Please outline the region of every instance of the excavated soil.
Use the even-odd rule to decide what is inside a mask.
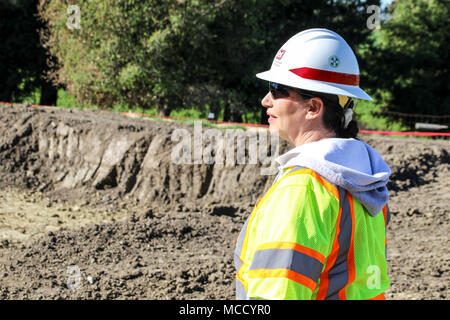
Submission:
[[[178,123],[129,118],[107,112],[33,108],[17,106],[0,106],[0,291],[0,299],[234,299],[234,277],[233,252],[236,238],[255,201],[270,185],[275,176],[263,174],[268,167],[262,156],[255,163],[248,131],[201,129],[202,147],[194,142],[198,128]],[[391,285],[386,293],[387,299],[449,299],[450,262],[449,245],[450,179],[450,141],[361,137],[381,153],[392,169],[389,185],[392,217],[388,229],[388,257]],[[196,158],[200,149],[218,145],[207,139],[207,133],[225,136],[225,132],[244,136],[246,146],[240,158],[238,144],[231,148],[235,156],[233,161],[209,161]],[[185,145],[184,155],[192,156],[192,163],[174,161],[173,150],[178,149],[181,137],[193,137],[191,147]],[[280,141],[279,154],[290,148]],[[258,131],[260,140],[268,132]]]

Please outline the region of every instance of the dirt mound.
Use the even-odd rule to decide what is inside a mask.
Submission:
[[[0,129],[0,215],[0,297],[4,299],[113,299],[234,299],[234,283],[233,251],[236,238],[254,202],[271,184],[273,176],[260,174],[266,164],[251,162],[248,139],[241,163],[173,163],[173,152],[180,142],[172,137],[175,130],[182,135],[195,137],[195,127],[174,123],[132,119],[109,113],[84,111],[15,107],[0,107],[0,121],[4,124]],[[449,231],[450,183],[449,141],[406,139],[366,138],[367,142],[380,152],[391,167],[390,195],[391,221],[388,230],[389,275],[392,282],[386,295],[393,299],[445,299],[449,298],[450,258],[447,248]],[[196,144],[192,141],[191,155],[195,158]],[[289,146],[281,142],[280,153],[285,152]],[[215,132],[204,127],[202,133]],[[233,154],[240,155],[237,144]],[[239,130],[235,133],[250,137]]]
[[[1,170],[5,177],[0,183],[5,186],[20,185],[34,190],[56,192],[59,198],[66,196],[68,200],[73,198],[73,190],[112,190],[110,195],[116,198],[126,195],[137,199],[143,204],[155,203],[159,205],[172,206],[184,205],[192,209],[213,202],[254,202],[256,195],[269,181],[268,176],[259,174],[261,169],[257,164],[247,165],[251,160],[246,149],[242,164],[236,165],[236,160],[229,165],[228,160],[222,164],[216,163],[205,165],[206,156],[200,153],[200,161],[195,158],[198,146],[192,141],[198,133],[190,126],[168,122],[158,122],[125,118],[116,114],[94,111],[85,111],[12,107],[1,107],[0,120],[4,125],[0,139]],[[176,129],[179,134],[189,137],[191,152],[183,153],[192,160],[188,163],[173,163],[173,153],[181,144],[173,134]],[[242,130],[229,130],[235,134],[246,139],[246,133]],[[199,135],[204,137],[209,128],[200,129]],[[233,155],[239,154],[238,145],[235,142]],[[203,141],[202,145],[207,147],[208,141]]]
[[[440,141],[428,141],[408,139],[394,143],[388,140],[381,139],[379,140],[368,140],[367,142],[377,148],[389,164],[392,172],[388,186],[389,190],[394,191],[406,191],[412,187],[420,187],[435,182],[437,177],[443,172],[448,172],[450,160],[450,151],[448,142]]]

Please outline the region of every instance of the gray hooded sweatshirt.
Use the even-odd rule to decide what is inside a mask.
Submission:
[[[367,210],[371,216],[375,216],[380,212],[387,202],[389,197],[386,185],[388,181],[391,171],[389,167],[378,152],[364,142],[354,139],[329,138],[314,142],[305,144],[294,148],[288,152],[282,155],[275,160],[280,166],[278,168],[281,173],[284,168],[295,166],[299,166],[311,169],[330,182],[347,190],[350,194],[361,202]]]

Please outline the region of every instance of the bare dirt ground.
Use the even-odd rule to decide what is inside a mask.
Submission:
[[[273,176],[260,175],[262,165],[249,163],[249,149],[245,151],[247,162],[243,164],[178,164],[171,162],[171,152],[178,142],[172,139],[173,130],[184,129],[183,133],[193,134],[193,127],[175,123],[125,118],[115,114],[87,111],[45,109],[1,106],[0,111],[0,299],[234,299],[234,277],[233,252],[236,238],[255,201],[270,186]],[[388,229],[388,257],[391,285],[386,293],[387,299],[448,299],[450,279],[449,229],[450,197],[450,141],[434,140],[371,138],[362,136],[364,140],[380,152],[391,167],[390,196],[391,219]],[[280,154],[289,147],[281,143]]]

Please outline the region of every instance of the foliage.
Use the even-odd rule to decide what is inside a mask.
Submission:
[[[77,106],[76,100],[74,96],[65,91],[64,89],[60,88],[57,93],[57,103],[58,107],[69,108],[76,108]]]
[[[265,118],[265,111],[260,105],[261,98],[267,93],[267,84],[255,78],[256,73],[269,69],[275,54],[278,50],[290,37],[303,30],[310,28],[327,28],[338,32],[354,46],[362,42],[370,31],[366,27],[366,7],[372,4],[379,5],[379,1],[317,1],[313,0],[295,1],[266,0],[252,1],[228,1],[211,27],[217,35],[214,43],[208,47],[213,50],[211,55],[216,58],[210,70],[216,70],[217,77],[225,91],[229,93],[227,97],[230,104],[239,110],[261,110],[261,118]],[[240,121],[240,117],[234,117],[235,121]]]
[[[355,109],[356,114],[355,116],[359,126],[360,130],[370,130],[393,131],[407,131],[409,128],[404,125],[399,121],[395,121],[386,117],[381,114],[381,110],[380,105],[375,102],[368,101],[364,100],[359,100]]]
[[[227,121],[264,122],[264,111],[259,104],[267,89],[265,83],[255,78],[255,74],[268,69],[278,48],[294,34],[307,28],[322,27],[336,31],[344,37],[355,50],[361,69],[361,86],[375,98],[375,102],[361,102],[355,111],[366,128],[388,128],[400,130],[406,128],[392,119],[385,119],[380,113],[388,111],[417,114],[450,114],[449,79],[448,71],[450,23],[449,18],[450,0],[395,0],[389,8],[390,19],[384,20],[380,30],[371,31],[366,27],[367,7],[372,4],[379,5],[379,1],[347,0],[332,1],[292,0],[92,0],[40,0],[38,8],[41,21],[35,19],[36,3],[31,0],[7,0],[0,2],[0,68],[6,76],[0,79],[0,100],[42,102],[46,83],[45,71],[57,85],[66,88],[58,90],[58,104],[64,106],[98,107],[121,111],[132,110],[144,113],[207,118],[208,112],[214,112],[216,119]],[[80,9],[80,29],[71,29],[67,27],[69,5],[78,5]],[[46,51],[40,45],[36,29],[41,29],[41,35]]]
[[[289,37],[302,30],[313,27],[324,27],[337,31],[353,45],[361,43],[370,31],[366,27],[366,7],[380,1],[325,1],[305,0],[301,1],[271,0],[160,0],[144,1],[134,0],[100,1],[88,0],[81,2],[70,1],[40,0],[40,16],[49,24],[49,32],[43,34],[47,48],[59,59],[60,68],[54,74],[55,81],[66,86],[68,91],[76,96],[78,102],[96,104],[104,108],[111,108],[115,105],[141,106],[144,110],[156,105],[159,112],[168,115],[172,110],[196,107],[202,110],[206,107],[216,114],[223,114],[223,120],[242,121],[246,114],[261,109],[259,102],[266,90],[266,86],[255,78],[255,73],[268,69],[277,50]],[[68,17],[66,10],[69,4],[78,4],[81,15],[81,28],[72,30],[66,27]]]
[[[60,67],[55,76],[58,82],[67,86],[67,90],[75,95],[79,102],[96,104],[106,108],[112,108],[115,104],[138,105],[147,108],[156,104],[163,113],[168,114],[171,105],[181,106],[185,105],[184,96],[189,84],[186,79],[195,79],[194,75],[201,72],[201,65],[194,68],[190,67],[190,62],[200,48],[197,39],[202,35],[207,14],[199,15],[207,6],[198,1],[174,1],[164,0],[142,1],[137,0],[99,1],[88,0],[77,4],[80,9],[80,29],[69,29],[66,25],[68,17],[65,10],[73,2],[63,1],[40,1],[40,15],[50,25],[50,32],[45,35],[46,47],[59,58]]]
[[[380,30],[373,32],[370,36],[367,43],[359,47],[359,54],[364,57],[362,67],[362,77],[366,79],[366,84],[371,87],[376,98],[381,101],[381,105],[385,110],[413,114],[433,114],[437,115],[450,114],[450,98],[448,94],[449,90],[450,77],[448,63],[449,58],[450,26],[450,0],[399,0],[393,2],[390,8],[390,20],[382,25]]]
[[[9,101],[18,102],[29,96],[27,101],[37,103],[36,99],[40,99],[41,95],[40,88],[46,81],[43,76],[43,71],[47,70],[46,63],[47,56],[45,51],[40,45],[39,33],[35,30],[45,27],[40,22],[36,20],[34,15],[37,13],[36,2],[32,0],[6,0],[0,2],[0,40],[0,69],[2,73],[2,77],[0,77],[0,101]]]

